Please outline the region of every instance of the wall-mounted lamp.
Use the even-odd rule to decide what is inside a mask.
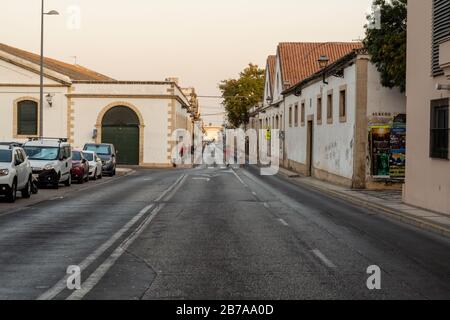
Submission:
[[[321,55],[319,59],[318,60],[319,66],[321,70],[323,70],[327,67],[329,62],[329,58],[325,55]],[[326,80],[326,74],[327,73],[323,72],[323,83],[328,85],[328,82]]]
[[[54,106],[53,105],[53,95],[49,93],[46,95],[46,100],[50,107]]]

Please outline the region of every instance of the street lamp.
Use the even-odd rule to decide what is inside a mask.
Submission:
[[[44,43],[44,16],[47,15],[59,15],[58,11],[52,10],[46,13],[44,10],[44,0],[42,0],[41,3],[41,39],[40,72],[40,114],[39,133],[42,138],[43,136],[43,128],[44,98]]]
[[[323,70],[327,67],[329,62],[329,58],[325,55],[321,55],[319,59],[318,60],[319,66],[321,70]],[[323,83],[328,85],[328,82],[326,80],[326,74],[327,73],[323,72]]]

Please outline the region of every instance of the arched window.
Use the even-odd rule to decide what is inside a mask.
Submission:
[[[34,101],[28,100],[24,100],[17,103],[17,135],[38,135],[38,103]]]

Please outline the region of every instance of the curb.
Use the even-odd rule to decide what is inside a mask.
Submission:
[[[323,188],[300,181],[291,180],[295,184],[310,188],[324,193],[328,195],[339,199],[344,200],[357,205],[361,205],[367,208],[374,210],[379,210],[381,214],[388,216],[397,220],[416,227],[437,233],[446,237],[450,237],[450,229],[437,224],[420,219],[407,214],[401,211],[395,211],[390,208],[367,201],[343,194],[343,193]],[[281,172],[278,174],[285,177],[290,178],[287,174]]]

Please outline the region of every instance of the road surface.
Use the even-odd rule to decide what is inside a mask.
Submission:
[[[130,175],[57,198],[33,204],[20,210],[2,211],[0,205],[0,299],[271,299],[450,299],[450,239],[389,219],[378,213],[291,183],[287,179],[277,176],[261,177],[256,168],[202,168],[180,170],[139,170]],[[369,290],[367,286],[367,268],[374,265],[381,269],[381,290]],[[81,271],[81,290],[67,290],[68,266],[79,266]]]

